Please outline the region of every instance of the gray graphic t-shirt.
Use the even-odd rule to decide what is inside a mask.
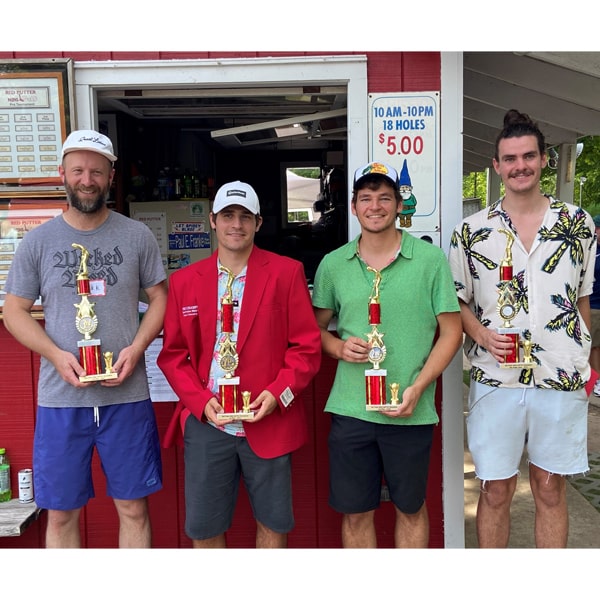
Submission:
[[[59,347],[80,357],[77,342],[84,337],[74,326],[77,312],[75,305],[82,299],[77,293],[76,278],[80,263],[80,250],[71,245],[78,244],[89,252],[87,263],[91,292],[89,299],[94,305],[99,324],[92,337],[100,339],[103,352],[112,351],[115,363],[121,349],[131,344],[139,325],[138,304],[141,290],[155,285],[166,278],[158,244],[148,226],[111,211],[108,219],[97,229],[90,231],[80,231],[69,226],[60,215],[27,233],[18,247],[8,276],[5,288],[8,293],[33,300],[41,297],[44,313],[44,325],[47,333]],[[75,388],[63,381],[50,362],[42,357],[38,390],[38,405],[52,407],[89,407],[140,401],[150,397],[144,361],[140,360],[134,374],[118,388],[107,388],[97,384],[84,389]]]

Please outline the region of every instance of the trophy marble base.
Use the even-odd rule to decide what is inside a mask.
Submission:
[[[385,412],[397,409],[401,404],[382,404],[378,405],[370,404],[366,404],[366,410],[369,411],[381,412]]]
[[[82,382],[87,382],[107,380],[116,379],[118,378],[118,373],[114,372],[109,373],[103,373],[81,376],[78,379]]]
[[[220,413],[217,414],[217,419],[220,420],[231,419],[241,421],[246,421],[253,420],[255,415],[253,411],[247,412]]]
[[[534,361],[529,362],[525,362],[521,362],[509,363],[497,363],[498,367],[506,369],[514,368],[523,369],[525,368],[532,369],[537,367],[537,363],[533,362]]]

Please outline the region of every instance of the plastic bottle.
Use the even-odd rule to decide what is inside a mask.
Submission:
[[[11,493],[10,465],[5,448],[0,448],[0,502],[10,501],[12,496]]]
[[[196,170],[192,173],[193,187],[193,197],[196,198],[200,198],[201,196],[201,185],[200,178]]]
[[[158,176],[157,185],[159,193],[159,200],[164,201],[168,200],[168,178],[166,174],[164,169],[161,169]]]
[[[175,167],[174,174],[174,198],[179,199],[183,197],[184,193],[184,189],[183,178],[181,173],[179,167]]]
[[[184,197],[189,198],[193,197],[193,184],[192,177],[189,170],[185,170],[183,181],[184,185]]]
[[[174,179],[172,175],[169,167],[165,167],[164,169],[166,184],[166,193],[165,191],[166,200],[174,200]]]

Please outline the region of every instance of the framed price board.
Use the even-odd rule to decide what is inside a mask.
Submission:
[[[408,92],[369,94],[369,156],[371,161],[381,161],[395,168],[399,175],[400,192],[403,198],[403,206],[399,218],[399,226],[415,232],[427,232],[431,238],[440,231],[440,208],[439,204],[440,188],[440,127],[439,92]]]
[[[44,63],[31,60],[16,60],[0,62],[0,195],[6,190],[10,193],[25,186],[61,186],[58,171],[62,143],[70,131],[74,118],[74,103],[72,87],[73,69],[71,59],[57,59]]]

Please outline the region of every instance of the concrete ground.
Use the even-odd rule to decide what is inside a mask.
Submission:
[[[568,547],[581,549],[600,548],[600,399],[591,394],[589,410],[588,450],[591,470],[585,477],[571,480],[567,487],[567,498],[569,509],[569,536]],[[528,480],[528,467],[525,458],[520,465],[521,472],[511,510],[511,531],[509,548],[535,548],[534,533],[534,506]],[[475,521],[477,504],[479,493],[479,480],[475,478],[474,469],[470,454],[465,443],[464,462],[465,514],[465,548],[478,548]],[[468,394],[468,387],[465,385],[465,401]]]

